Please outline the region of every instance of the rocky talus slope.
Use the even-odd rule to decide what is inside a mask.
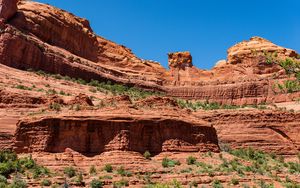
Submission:
[[[87,20],[52,6],[30,1],[0,0],[0,175],[5,175],[9,182],[0,182],[8,185],[19,177],[28,183],[29,187],[41,187],[45,180],[51,180],[52,184],[59,185],[67,184],[73,187],[89,187],[92,180],[99,181],[106,187],[119,187],[123,186],[138,187],[154,187],[164,183],[189,187],[197,185],[215,187],[221,184],[227,187],[267,186],[272,184],[276,187],[293,187],[300,183],[300,165],[296,156],[300,151],[300,100],[300,56],[296,51],[278,46],[263,38],[255,37],[237,44],[228,49],[227,60],[220,60],[212,70],[200,70],[193,65],[192,56],[189,52],[177,52],[168,54],[169,60],[169,71],[162,67],[159,63],[139,58],[128,48],[98,36],[94,33]],[[27,156],[26,160],[36,160],[37,164],[46,166],[55,173],[49,174],[41,167],[31,170],[35,165],[23,161],[16,163],[28,167],[15,177],[15,168],[5,174],[4,167],[9,167],[1,157],[6,149],[16,151],[19,157]],[[75,167],[77,175],[71,177],[66,167]]]

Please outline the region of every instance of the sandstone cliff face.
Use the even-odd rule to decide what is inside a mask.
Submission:
[[[299,97],[300,93],[298,92],[291,94],[282,94],[276,87],[276,83],[281,83],[290,78],[286,75],[286,71],[275,61],[285,60],[287,58],[292,58],[294,62],[299,62],[298,55],[295,51],[278,46],[264,39],[257,37],[252,37],[249,41],[245,41],[234,46],[228,50],[228,61],[224,61],[218,62],[216,66],[210,71],[206,71],[195,68],[191,64],[184,69],[179,67],[174,66],[170,67],[170,78],[166,78],[164,85],[167,90],[169,95],[183,98],[192,99],[205,100],[213,102],[217,102],[223,104],[234,104],[238,105],[249,104],[258,104],[262,102],[272,103],[276,102],[291,101]],[[171,62],[176,61],[171,58]]]
[[[10,19],[8,24],[1,26],[0,47],[0,61],[4,64],[16,68],[25,70],[30,69],[41,70],[52,73],[66,75],[87,80],[93,79],[106,81],[106,80],[144,87],[160,89],[161,79],[157,76],[162,74],[162,68],[159,64],[148,61],[144,61],[136,57],[129,49],[97,36],[92,31],[87,21],[71,14],[44,4],[26,1],[23,1],[18,4],[18,12]]]
[[[299,133],[300,129],[299,125],[300,115],[299,113],[290,113],[278,111],[261,111],[255,110],[251,111],[240,110],[242,111],[224,111],[208,113],[197,112],[196,116],[213,124],[217,131],[219,142],[221,145],[227,145],[233,148],[243,148],[250,147],[269,152],[286,155],[294,155],[298,153],[300,149],[300,142]]]
[[[21,0],[18,4],[18,12],[14,7],[10,9],[12,16],[6,24],[1,24],[0,47],[0,63],[23,70],[29,69],[40,70],[52,73],[88,80],[112,81],[154,90],[164,91],[170,96],[192,99],[205,100],[230,104],[256,104],[262,101],[291,101],[299,96],[299,92],[290,96],[277,95],[272,89],[275,82],[283,82],[287,77],[284,70],[278,65],[266,63],[266,55],[273,54],[282,59],[289,57],[294,58],[298,56],[295,51],[280,47],[262,38],[255,37],[234,46],[228,50],[228,61],[219,64],[210,71],[202,70],[193,66],[190,52],[169,53],[169,60],[170,72],[157,63],[140,59],[133,54],[130,49],[107,40],[94,34],[87,20],[75,16],[62,10],[43,4]],[[12,1],[9,2],[5,4],[17,4]]]
[[[91,29],[88,21],[74,16],[62,10],[57,9],[51,6],[38,3],[21,1],[18,5],[18,12],[14,18],[9,22],[17,28],[22,32],[30,33],[48,44],[62,48],[76,55],[92,61],[97,61],[98,49],[97,38]]]
[[[228,49],[228,63],[232,64],[245,63],[250,60],[250,61],[258,57],[259,56],[263,56],[267,54],[265,53],[276,53],[276,57],[281,58],[292,57],[296,58],[297,57],[297,53],[293,50],[284,48],[276,45],[269,41],[260,37],[253,37],[248,41],[244,41],[235,45],[232,47]]]
[[[172,119],[150,119],[152,117],[140,119],[137,117],[126,117],[117,116],[116,118],[98,117],[94,117],[86,118],[82,117],[66,118],[43,118],[43,119],[29,122],[23,121],[19,122],[16,132],[14,148],[18,152],[42,152],[59,153],[63,152],[68,148],[83,154],[90,155],[96,155],[106,151],[134,151],[142,153],[149,151],[156,154],[169,151],[193,152],[204,151],[218,151],[217,136],[214,128],[206,125],[197,124],[193,124],[184,121]]]

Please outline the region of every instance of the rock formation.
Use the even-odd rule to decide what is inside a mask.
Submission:
[[[219,152],[223,145],[236,149],[249,147],[293,158],[300,150],[299,127],[300,115],[299,111],[300,85],[294,90],[279,89],[278,85],[285,83],[298,83],[296,73],[288,70],[281,65],[281,61],[294,62],[293,66],[298,72],[300,61],[296,51],[278,46],[260,37],[255,37],[237,44],[228,49],[228,60],[220,60],[212,70],[202,70],[194,67],[190,52],[169,53],[169,70],[164,69],[159,63],[138,58],[127,47],[120,45],[96,35],[87,20],[52,6],[30,1],[0,0],[0,149],[12,149],[19,153],[30,153],[39,163],[55,169],[61,169],[66,166],[73,165],[86,171],[92,165],[103,166],[111,162],[115,166],[125,165],[139,175],[138,179],[130,179],[130,186],[140,187],[150,182],[145,175],[154,173],[153,179],[159,181],[169,181],[176,178],[188,186],[190,179],[200,185],[210,185],[216,177],[229,185],[228,174],[223,171],[211,175],[210,167],[206,167],[208,174],[198,173],[202,163],[184,168],[180,167],[176,173],[167,175],[171,168],[162,168],[161,161],[166,157],[178,157],[181,163],[186,163],[187,156],[196,155],[198,160],[216,162],[212,155],[209,159],[202,152]],[[244,182],[251,182],[258,174],[244,171],[246,176],[239,179]],[[284,181],[286,171],[276,174],[276,181]],[[219,162],[223,160],[222,155],[232,162],[232,157],[229,153],[221,152]],[[274,177],[267,177],[260,174],[259,178],[272,183]],[[152,156],[151,160],[146,159],[141,155],[148,150]],[[115,176],[103,183],[110,186],[116,180]],[[298,183],[299,176],[292,174],[289,178]],[[31,182],[31,187],[40,187],[40,182]],[[197,173],[189,173],[195,166]],[[260,109],[259,104],[263,104],[265,109]],[[199,110],[200,105],[208,107]]]
[[[266,64],[266,57],[271,54],[281,59],[288,57],[293,58],[298,57],[296,52],[276,45],[262,38],[255,37],[231,47],[228,51],[228,61],[221,64],[209,71],[199,69],[193,66],[191,54],[187,52],[169,53],[169,72],[157,63],[140,59],[133,54],[130,49],[107,40],[94,34],[87,20],[75,16],[62,10],[43,4],[21,0],[18,4],[18,12],[12,7],[9,15],[14,14],[5,25],[1,25],[0,46],[0,61],[5,65],[24,70],[30,69],[47,71],[51,73],[65,75],[76,78],[81,78],[88,81],[92,79],[96,80],[117,82],[149,89],[162,91],[166,92],[169,96],[212,101],[231,104],[252,104],[263,101],[281,101],[284,97],[276,95],[272,90],[274,83],[274,78],[280,82],[287,78],[283,69],[277,64]],[[3,1],[3,6],[17,5],[15,1]],[[293,99],[288,96],[288,101]],[[251,92],[247,89],[251,87]]]
[[[228,63],[232,64],[245,63],[249,62],[254,60],[260,56],[265,56],[269,54],[267,53],[274,53],[274,57],[275,56],[279,58],[284,58],[289,57],[294,58],[298,57],[296,51],[278,46],[267,40],[260,37],[253,37],[248,41],[244,41],[235,45],[232,47],[228,49]]]
[[[176,53],[169,53],[168,55],[169,61],[168,59],[170,69],[174,68],[185,69],[187,67],[191,67],[193,66],[192,61],[192,57],[190,53],[188,52],[178,52]]]
[[[83,154],[90,155],[98,155],[106,151],[134,151],[142,153],[149,151],[154,154],[171,151],[194,152],[219,151],[217,137],[215,129],[210,126],[198,124],[172,119],[160,119],[148,117],[140,119],[139,117],[121,117],[120,115],[116,117],[91,117],[87,118],[81,117],[47,118],[30,122],[19,122],[16,132],[15,139],[15,150],[19,152],[42,152],[59,153],[63,152],[68,148]],[[30,134],[33,132],[39,132],[43,134]]]
[[[1,0],[0,3],[0,21],[3,22],[7,21],[9,19],[13,16],[14,16],[17,11],[17,1],[19,0]]]
[[[224,111],[209,113],[198,112],[196,113],[198,117],[212,123],[217,131],[219,142],[222,146],[226,145],[232,148],[245,148],[250,147],[265,151],[286,155],[294,155],[298,153],[300,149],[300,139],[298,135],[300,130],[299,123],[300,113],[290,113],[279,111],[242,110],[240,111]]]

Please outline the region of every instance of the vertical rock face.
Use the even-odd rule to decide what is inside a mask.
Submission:
[[[9,22],[16,27],[21,31],[33,34],[41,40],[51,45],[60,47],[76,55],[92,61],[97,61],[98,55],[98,48],[97,37],[93,32],[90,26],[88,21],[82,18],[76,17],[62,10],[57,9],[51,6],[38,3],[28,2],[21,1],[18,5],[18,12],[14,18],[14,19]]]
[[[41,151],[50,152],[63,152],[68,148],[84,154],[99,154],[106,151],[115,151],[113,150],[144,152],[148,150],[152,153],[157,153],[169,151],[195,152],[200,151],[218,151],[218,142],[216,132],[214,128],[210,126],[190,123],[183,121],[167,119],[154,120],[148,119],[144,119],[140,120],[136,119],[118,117],[117,120],[113,120],[97,118],[86,119],[82,117],[78,119],[74,118],[64,118],[60,119],[56,118],[48,118],[32,122],[19,122],[15,137],[15,150],[18,152],[37,152]],[[39,132],[39,134],[34,133]]]
[[[12,17],[17,11],[17,1],[19,0],[0,0],[0,20],[5,21]]]
[[[190,53],[191,52],[177,52],[175,53],[170,53],[168,54],[168,58],[169,68],[172,69],[172,68],[185,69],[187,67],[191,67],[193,66],[192,61],[192,57]]]
[[[278,111],[263,111],[255,110],[251,111],[225,111],[205,113],[201,112],[197,112],[197,116],[201,119],[211,122],[217,131],[219,143],[227,145],[233,148],[245,148],[249,147],[268,152],[271,152],[283,155],[294,155],[298,153],[300,149],[300,139],[299,134],[300,128],[299,124],[300,118],[300,113],[290,113]]]

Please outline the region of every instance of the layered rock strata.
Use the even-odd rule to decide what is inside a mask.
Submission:
[[[168,119],[153,117],[139,119],[139,118],[117,116],[116,118],[98,117],[48,118],[43,118],[39,120],[27,121],[22,121],[18,123],[14,143],[14,149],[18,152],[42,152],[59,153],[64,152],[68,148],[83,154],[90,155],[96,155],[106,151],[134,151],[142,153],[146,151],[156,154],[169,151],[193,152],[202,151],[218,151],[218,142],[215,129],[210,126],[198,124],[193,124],[189,122],[173,119]]]
[[[205,112],[207,113],[197,112],[196,116],[201,119],[210,122],[216,128],[220,145],[221,146],[228,146],[232,148],[245,148],[249,147],[268,152],[284,155],[296,155],[300,150],[300,139],[299,134],[300,128],[299,124],[300,118],[300,113],[293,113],[278,111],[264,110],[266,111],[256,110],[240,110],[242,111],[222,110],[224,111]]]
[[[262,102],[292,101],[299,96],[299,92],[290,96],[279,94],[273,89],[275,83],[289,79],[282,67],[274,63],[268,63],[270,54],[280,59],[293,58],[296,62],[299,56],[295,51],[281,47],[259,37],[254,37],[249,40],[239,43],[228,50],[228,60],[217,64],[211,71],[203,70],[193,67],[191,53],[185,52],[169,53],[169,70],[165,70],[162,66],[155,62],[143,60],[135,56],[129,49],[98,36],[94,33],[86,19],[79,18],[65,11],[43,4],[26,1],[19,1],[17,11],[15,7],[16,1],[3,1],[1,7],[9,7],[1,17],[6,20],[6,24],[1,24],[0,47],[0,63],[23,70],[31,69],[49,72],[87,80],[111,81],[165,92],[170,96],[192,99],[205,100],[229,104],[256,104]]]

